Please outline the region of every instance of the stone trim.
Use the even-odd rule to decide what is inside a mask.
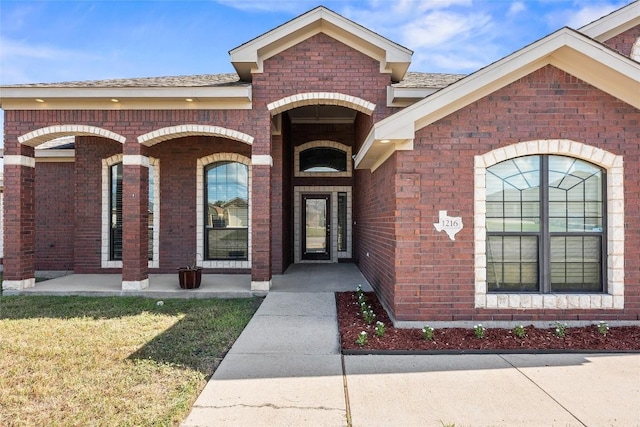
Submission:
[[[148,168],[150,164],[149,157],[141,155],[123,155],[123,160],[122,158],[123,165],[134,165],[146,167]]]
[[[340,93],[330,92],[313,92],[309,93],[302,93],[286,97],[266,105],[272,116],[297,107],[312,105],[336,105],[350,108],[368,115],[372,115],[376,105],[360,98]]]
[[[273,159],[271,155],[252,155],[251,158],[251,164],[254,165],[273,166]]]
[[[148,278],[140,281],[122,281],[122,288],[121,286],[122,291],[136,291],[143,290],[149,287],[149,280]]]
[[[308,142],[294,148],[294,177],[351,177],[353,165],[352,158],[352,147],[332,141],[326,140],[319,140]],[[347,157],[347,171],[343,172],[306,172],[300,171],[300,153],[308,149],[320,147],[334,148],[345,152]]]
[[[237,141],[250,145],[252,145],[254,138],[251,136],[238,131],[218,126],[201,125],[191,124],[185,124],[176,126],[166,127],[144,134],[138,137],[138,142],[143,145],[149,147],[163,141],[188,136],[209,136],[220,137]]]
[[[33,147],[56,138],[72,135],[77,136],[98,136],[114,140],[124,144],[127,139],[123,136],[99,127],[84,125],[56,125],[39,129],[28,133],[18,137],[18,143]]]
[[[294,263],[337,263],[340,258],[352,258],[353,211],[352,186],[294,186]],[[301,231],[302,213],[301,198],[303,194],[315,194],[331,194],[331,224],[336,224],[331,229],[331,260],[327,261],[318,261],[302,260],[301,251]],[[338,239],[337,231],[338,215],[337,208],[339,191],[347,193],[347,251],[342,252],[338,252],[337,247]]]
[[[640,36],[633,45],[630,57],[634,60],[640,62]]]
[[[595,147],[571,140],[537,140],[518,143],[493,150],[482,155],[475,156],[474,184],[475,188],[474,214],[475,266],[475,307],[490,309],[624,309],[624,178],[623,157]],[[607,173],[606,189],[607,195],[607,273],[607,294],[540,294],[488,293],[486,278],[486,168],[505,160],[528,155],[540,155],[542,154],[564,155],[584,160],[604,168]]]
[[[4,165],[15,165],[28,167],[35,168],[35,158],[27,156],[19,155],[4,155]]]
[[[258,291],[262,292],[263,291],[269,291],[272,285],[272,281],[270,280],[268,281],[251,281],[251,291]]]
[[[233,153],[217,153],[212,155],[206,156],[197,160],[196,165],[196,245],[195,252],[197,265],[204,268],[227,269],[251,269],[252,251],[252,164],[250,159],[239,154]],[[220,161],[228,161],[237,162],[248,166],[248,256],[248,260],[244,261],[235,261],[231,260],[217,261],[207,261],[203,259],[204,241],[204,167],[208,165]]]
[[[2,281],[2,290],[22,290],[35,287],[35,278],[27,278],[29,279],[17,280],[6,280]]]
[[[154,213],[153,236],[153,259],[148,261],[148,268],[159,268],[159,241],[160,219],[160,160],[144,156],[117,154],[108,158],[102,160],[102,203],[101,254],[101,268],[122,268],[122,261],[110,260],[110,232],[109,228],[110,220],[110,214],[109,210],[110,200],[110,167],[121,162],[125,165],[140,165],[145,167],[154,166]]]

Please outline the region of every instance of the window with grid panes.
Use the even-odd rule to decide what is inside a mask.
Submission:
[[[554,155],[535,155],[507,160],[489,167],[486,176],[487,282],[488,292],[538,292],[547,293],[604,292],[605,252],[605,171],[601,168],[579,159]]]

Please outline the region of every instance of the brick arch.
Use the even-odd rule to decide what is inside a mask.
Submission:
[[[124,144],[126,137],[99,127],[84,125],[56,125],[49,127],[38,129],[18,137],[18,142],[28,146],[35,147],[50,140],[65,136],[98,136],[114,140]]]
[[[624,176],[623,157],[590,145],[566,139],[558,140],[538,140],[523,142],[495,149],[482,155],[475,156],[474,175],[474,209],[475,307],[493,309],[499,308],[512,309],[624,309]],[[607,247],[607,294],[538,294],[532,295],[516,294],[488,294],[486,279],[486,168],[506,160],[529,155],[545,155],[562,155],[587,161],[606,170],[607,174],[606,183],[607,241],[602,243]]]
[[[211,136],[227,138],[247,144],[252,145],[254,138],[251,136],[238,131],[218,126],[203,125],[187,124],[175,126],[166,127],[147,133],[138,137],[139,143],[148,147],[167,140],[188,136]]]
[[[286,97],[267,105],[268,109],[273,116],[288,110],[299,107],[311,105],[336,105],[350,108],[368,115],[372,115],[376,105],[363,99],[349,95],[335,92],[311,92],[298,94]]]

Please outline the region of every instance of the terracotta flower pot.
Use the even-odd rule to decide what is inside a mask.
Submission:
[[[179,282],[181,289],[195,289],[200,287],[201,282],[202,268],[200,267],[192,268],[188,267],[178,268]]]

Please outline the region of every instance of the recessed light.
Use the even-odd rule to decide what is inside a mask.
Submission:
[[[46,102],[45,101],[45,100],[38,98],[34,100],[37,102],[42,103]]]
[[[391,142],[391,140],[387,139],[384,139],[380,140],[380,143],[383,144],[387,144]]]
[[[186,98],[185,101],[189,102],[193,102],[194,100],[191,98]]]
[[[117,99],[113,98],[112,97],[111,102],[117,103],[120,101]]]

